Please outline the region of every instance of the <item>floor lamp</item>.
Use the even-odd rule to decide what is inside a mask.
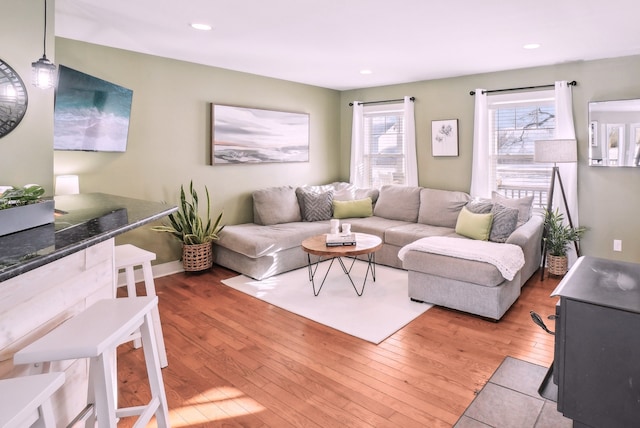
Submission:
[[[535,141],[534,156],[534,162],[541,163],[553,163],[552,174],[547,204],[547,212],[551,212],[553,204],[553,200],[556,177],[560,187],[569,226],[573,228],[573,224],[565,193],[564,188],[557,163],[566,163],[577,162],[577,143],[575,139],[557,139],[555,140],[545,140]],[[541,280],[544,280],[544,270],[546,262],[547,249],[545,240],[547,233],[547,227],[543,228],[542,247],[542,259]],[[577,241],[574,241],[576,253],[580,257],[579,249]]]

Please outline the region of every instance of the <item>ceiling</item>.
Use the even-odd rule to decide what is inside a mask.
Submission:
[[[181,0],[55,0],[55,36],[143,53],[339,90],[378,86],[569,62],[640,54],[640,0],[446,0]],[[207,23],[214,28],[210,31],[196,31],[189,26],[192,22]],[[542,47],[532,50],[522,48],[527,43],[538,43]],[[370,69],[372,74],[360,74],[363,69]]]

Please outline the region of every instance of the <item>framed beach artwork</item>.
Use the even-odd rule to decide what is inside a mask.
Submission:
[[[451,119],[449,120],[436,120],[432,121],[432,156],[458,156],[458,119]]]
[[[288,112],[224,105],[211,104],[212,142],[212,164],[243,164],[295,162],[309,162],[309,114]]]

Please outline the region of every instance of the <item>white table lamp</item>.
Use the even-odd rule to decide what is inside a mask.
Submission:
[[[78,175],[61,175],[56,177],[55,190],[55,195],[64,195],[79,194],[79,179]]]
[[[577,162],[577,143],[575,139],[557,139],[555,140],[542,140],[534,142],[534,162],[541,163],[553,163],[551,180],[547,203],[547,212],[551,212],[552,208],[555,184],[556,176],[560,187],[568,222],[570,227],[574,228],[566,198],[564,188],[557,163],[566,163]],[[546,226],[543,232],[543,241],[541,279],[544,279],[544,268],[546,261],[546,249],[545,240],[547,232]],[[581,255],[580,254],[577,241],[574,241],[577,256]]]

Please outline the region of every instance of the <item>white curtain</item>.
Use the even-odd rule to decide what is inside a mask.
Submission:
[[[555,84],[555,106],[556,116],[555,139],[575,139],[575,131],[572,107],[572,86],[568,85],[568,81],[557,81]],[[559,172],[561,176],[569,210],[574,228],[579,225],[578,208],[577,175],[577,162],[575,163],[559,163]],[[567,215],[562,198],[562,193],[557,182],[554,194],[553,207],[558,208],[563,214],[566,220]],[[571,246],[571,250],[568,253],[569,263],[570,267],[577,258],[574,246]]]
[[[353,101],[353,108],[352,134],[351,145],[350,176],[350,182],[360,189],[366,187],[364,176],[364,120],[364,107],[360,101]]]
[[[415,125],[414,103],[408,96],[404,96],[404,148],[406,167],[406,186],[418,186],[418,174],[416,148]]]
[[[489,133],[488,129],[489,125],[487,95],[484,89],[475,89],[475,104],[474,127],[472,169],[472,173],[470,191],[470,195],[475,198],[491,198],[490,165],[488,161],[490,154]]]

